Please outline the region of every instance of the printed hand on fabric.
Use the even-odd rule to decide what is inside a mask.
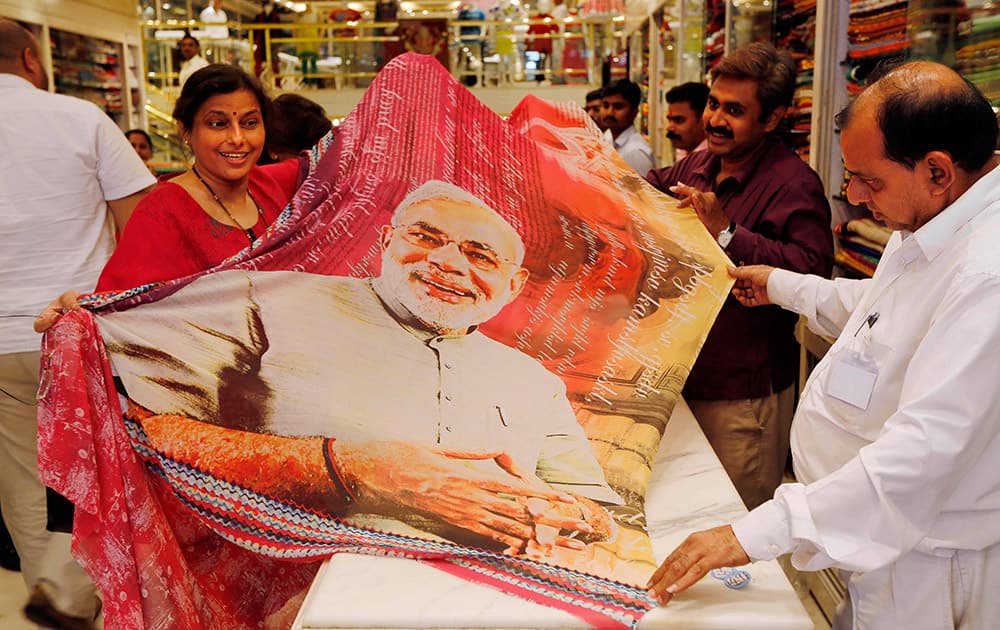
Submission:
[[[606,509],[595,502],[584,497],[575,496],[573,503],[549,501],[537,498],[529,498],[526,502],[534,524],[534,531],[532,539],[528,541],[526,552],[532,558],[545,558],[551,556],[553,548],[557,546],[579,551],[585,549],[588,542],[612,540],[615,529],[614,522]]]
[[[576,501],[570,496],[554,490],[532,474],[519,470],[508,454],[497,452],[461,452],[402,442],[372,442],[353,444],[338,441],[331,448],[339,468],[357,492],[358,510],[372,510],[392,515],[413,510],[503,543],[507,554],[521,553],[534,534],[532,526],[533,514],[513,497],[533,498],[572,505]],[[567,528],[588,528],[587,524],[574,521],[560,521]]]
[[[580,498],[556,491],[533,475],[520,471],[507,454],[496,452],[458,452],[404,441],[330,442],[330,453],[351,497],[349,501],[327,473],[322,450],[323,438],[297,438],[235,431],[175,415],[157,415],[132,405],[128,415],[140,422],[151,445],[183,462],[197,461],[206,470],[273,496],[339,516],[352,512],[368,512],[394,516],[413,511],[502,543],[508,555],[522,553],[535,536],[535,523],[542,521],[562,529],[592,533],[592,529],[585,521],[532,513],[527,504],[537,501],[546,506],[563,505],[563,513],[580,515]],[[201,450],[204,443],[226,444],[208,456]],[[605,510],[590,501],[607,518]]]

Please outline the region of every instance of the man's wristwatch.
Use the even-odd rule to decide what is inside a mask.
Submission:
[[[726,229],[719,232],[716,239],[719,245],[724,249],[728,246],[736,230],[736,223],[732,220],[730,224]]]

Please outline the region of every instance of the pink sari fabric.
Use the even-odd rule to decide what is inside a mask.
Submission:
[[[179,501],[165,481],[151,473],[133,448],[123,421],[103,343],[90,313],[82,311],[68,314],[45,337],[42,348],[44,381],[40,388],[39,427],[39,464],[43,480],[75,504],[73,552],[103,593],[106,628],[232,628],[289,627],[297,611],[297,605],[318,569],[319,562],[288,562],[265,557],[223,539]]]

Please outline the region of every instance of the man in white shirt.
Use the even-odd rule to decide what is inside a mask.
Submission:
[[[798,483],[781,485],[772,499],[732,525],[693,534],[666,560],[650,581],[651,594],[665,602],[717,566],[734,566],[791,552],[793,565],[806,571],[838,566],[843,571],[850,592],[836,614],[835,628],[988,628],[1000,618],[1000,602],[995,592],[1000,580],[1000,392],[995,379],[1000,370],[1000,172],[996,155],[997,121],[986,98],[949,68],[930,62],[914,62],[892,69],[837,116],[845,165],[851,175],[847,197],[895,230],[873,278],[865,280],[828,280],[760,266],[737,269],[734,295],[747,307],[776,303],[808,317],[810,329],[839,338],[808,379],[793,424],[791,440]]]
[[[634,121],[638,112],[641,99],[641,89],[637,84],[626,79],[622,79],[604,88],[602,92],[602,119],[607,130],[611,134],[615,148],[621,157],[642,177],[656,166],[652,151],[645,139],[640,135],[634,126]]]
[[[197,70],[209,65],[209,62],[202,57],[200,53],[200,44],[198,40],[190,34],[186,34],[178,43],[181,59],[179,74],[179,87],[182,88],[189,77]]]
[[[0,18],[0,259],[0,463],[0,499],[5,520],[21,559],[23,577],[32,596],[27,613],[38,624],[59,628],[90,623],[96,612],[94,586],[69,554],[69,535],[46,531],[46,493],[37,473],[36,410],[40,339],[31,328],[35,315],[67,287],[93,287],[114,246],[114,227],[123,228],[136,203],[155,181],[118,127],[99,108],[83,100],[47,92],[48,78],[40,58],[38,42],[30,32],[12,20]]]
[[[223,25],[227,24],[228,18],[226,12],[222,9],[223,0],[212,0],[208,6],[200,12],[200,21],[207,24],[203,29],[206,36],[213,39],[223,39],[228,38],[229,34],[228,27]],[[213,24],[222,24],[223,26],[210,26]]]

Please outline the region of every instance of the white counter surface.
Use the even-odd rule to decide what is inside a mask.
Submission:
[[[582,628],[587,626],[573,614],[523,600],[486,586],[475,584],[413,560],[338,553],[323,565],[301,609],[295,627],[304,630],[357,627],[538,628]],[[680,401],[667,425],[647,495],[649,531],[657,559],[661,560],[691,532],[730,522],[746,510],[684,401]],[[810,630],[814,626],[777,562],[771,561],[745,567],[752,575],[752,584],[735,591],[708,576],[663,608],[653,609],[639,622],[639,628],[670,629]]]

